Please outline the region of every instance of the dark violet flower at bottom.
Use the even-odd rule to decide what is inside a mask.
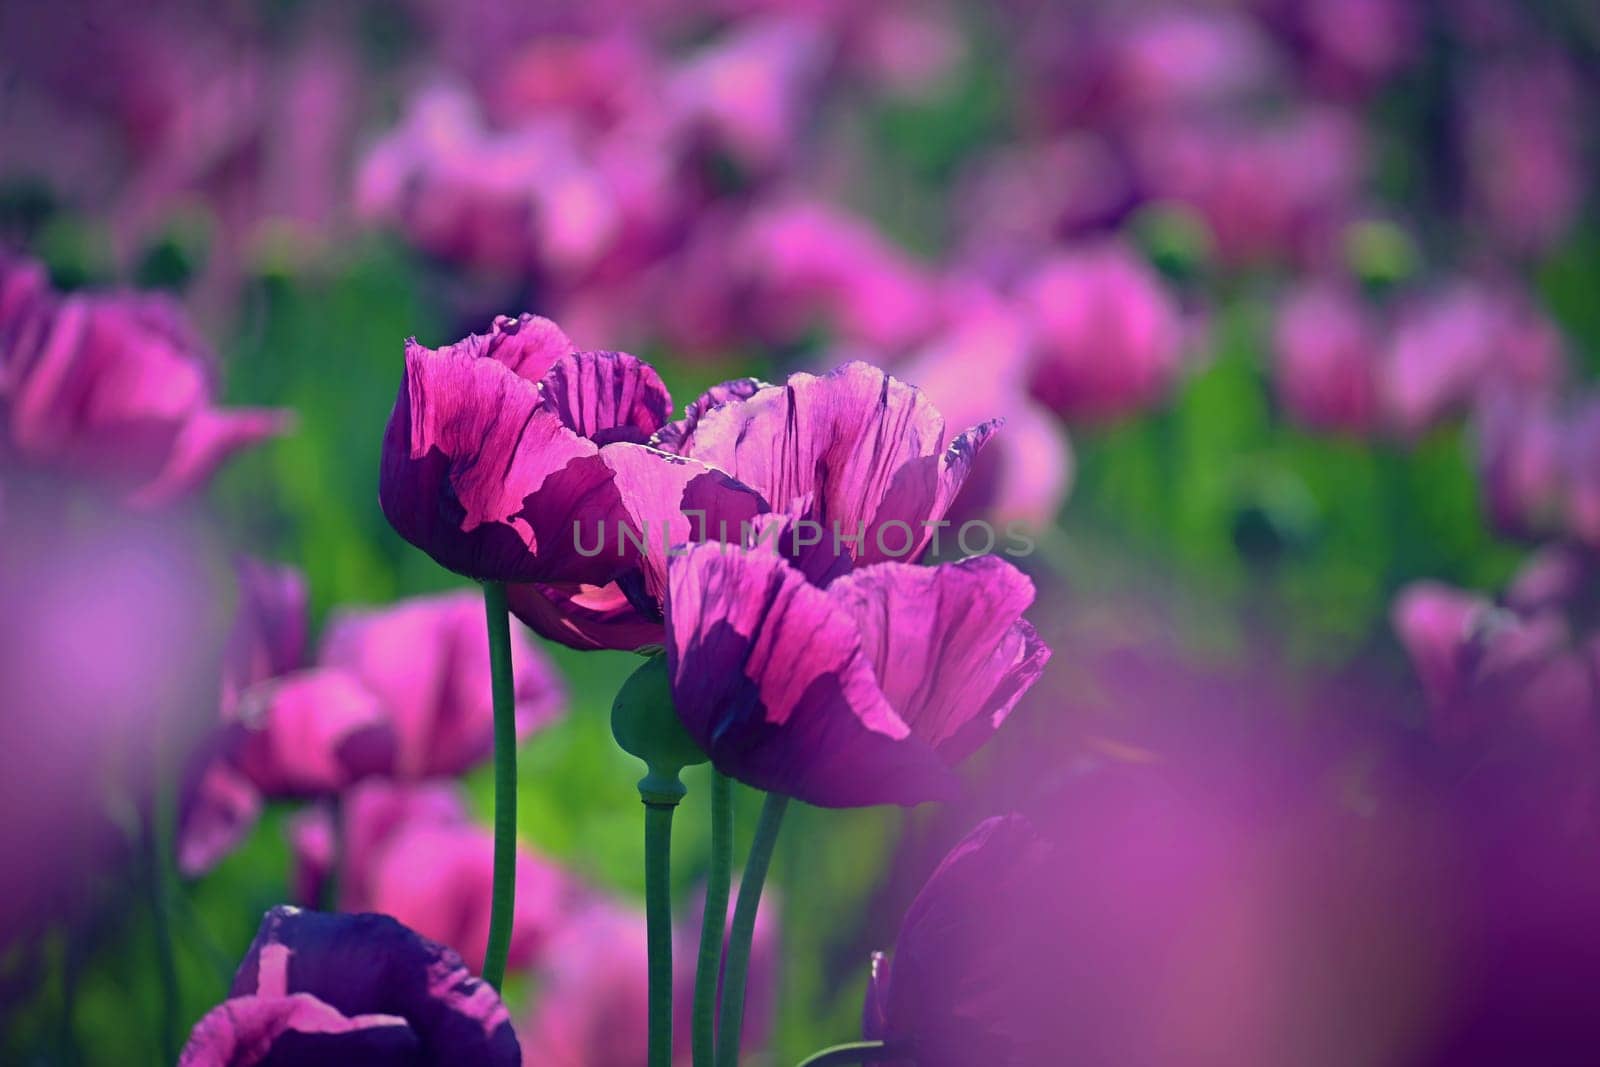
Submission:
[[[268,912],[236,975],[228,999],[200,1020],[181,1056],[179,1067],[308,1067],[353,1064],[402,1067],[519,1067],[522,1055],[507,1010],[491,987],[471,975],[455,952],[423,938],[391,918],[377,915],[335,915],[278,907]]]

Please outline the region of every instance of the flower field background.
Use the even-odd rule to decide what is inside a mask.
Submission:
[[[431,356],[524,312],[551,319],[580,356],[622,350],[650,363],[671,392],[671,419],[718,382],[799,382],[860,361],[920,390],[950,433],[1005,420],[974,456],[932,564],[974,554],[957,530],[1026,530],[1030,552],[999,557],[1033,585],[1027,610],[983,602],[1009,638],[1030,625],[1049,660],[1001,711],[942,803],[859,806],[797,774],[774,786],[716,747],[730,725],[686,723],[734,785],[735,854],[748,850],[765,788],[793,795],[756,928],[743,1063],[785,1065],[862,1036],[912,1042],[910,1064],[1056,1063],[1027,1051],[1072,1049],[1083,1063],[1419,1064],[1586,1061],[1600,1031],[1583,993],[1600,974],[1600,642],[1594,626],[1600,532],[1600,240],[1594,192],[1600,15],[1568,0],[878,3],[824,0],[149,4],[14,0],[0,11],[0,728],[0,1063],[169,1063],[228,992],[269,908],[386,912],[483,970],[494,811],[488,656],[478,587],[378,499],[411,338]],[[515,620],[519,892],[503,998],[526,1064],[632,1067],[646,1063],[640,764],[613,741],[610,708],[644,648],[671,644],[672,607],[629,591],[648,636],[594,647]],[[711,863],[711,767],[689,767],[671,847],[683,1064],[702,889]],[[950,850],[984,823],[977,847],[1022,856],[1013,811],[1053,834],[1053,859],[1014,877],[1048,894],[974,887]],[[869,996],[873,952],[961,970],[979,987]],[[539,573],[523,587],[574,631],[573,588]],[[940,956],[941,905],[994,949]],[[640,438],[775,493],[705,448],[665,448],[658,421]],[[958,641],[927,654],[927,687],[960,690],[936,665],[963,662]],[[466,509],[452,483],[417,522]]]

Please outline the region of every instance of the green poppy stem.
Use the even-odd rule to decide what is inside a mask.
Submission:
[[[489,643],[494,715],[494,857],[490,924],[482,978],[498,992],[503,984],[514,916],[516,861],[517,767],[515,707],[506,588],[502,583],[487,582],[483,585]]]
[[[159,980],[162,995],[160,1024],[160,1043],[165,1062],[175,1062],[178,1054],[177,1037],[181,1012],[181,994],[172,929],[172,875],[168,859],[172,852],[173,829],[176,818],[176,802],[170,787],[162,775],[157,781],[147,834],[150,900]]]
[[[900,1053],[888,1046],[882,1041],[862,1041],[838,1045],[817,1052],[802,1062],[798,1067],[832,1067],[838,1065],[882,1062]]]
[[[716,1000],[721,967],[731,874],[733,821],[732,780],[714,769],[711,773],[711,856],[706,888],[694,994],[692,1044],[694,1067],[714,1067]]]
[[[670,881],[670,848],[672,819],[677,804],[646,801],[645,806],[645,863],[648,963],[648,1067],[671,1067],[673,1056],[673,996],[672,923]]]
[[[755,926],[759,903],[789,798],[776,793],[769,793],[764,801],[754,838],[741,881],[728,950],[718,1027],[716,1067],[737,1067],[741,1047],[746,985]]]

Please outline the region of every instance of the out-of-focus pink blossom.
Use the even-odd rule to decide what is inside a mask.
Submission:
[[[1287,294],[1278,310],[1274,333],[1274,379],[1278,396],[1292,417],[1308,427],[1362,435],[1377,429],[1380,419],[1377,379],[1383,339],[1376,312],[1352,289],[1332,283],[1310,282]]]
[[[766,172],[794,151],[800,141],[801,128],[816,97],[816,88],[827,58],[827,43],[816,26],[796,18],[769,18],[744,21],[685,62],[665,85],[666,105],[693,133],[708,139],[743,167],[756,172]]]
[[[527,1067],[637,1067],[647,1050],[647,931],[644,913],[620,903],[597,899],[562,923],[535,974],[538,988],[531,1020],[526,1027]],[[761,903],[752,944],[743,1048],[762,1049],[768,1037],[775,1007],[778,952],[776,910],[767,893]],[[674,1062],[687,1063],[690,1049],[692,1008],[701,906],[694,898],[674,934]]]
[[[1543,738],[1544,744],[1573,753],[1591,753],[1600,747],[1600,699],[1585,652],[1575,647],[1568,624],[1557,612],[1542,611],[1526,614],[1500,608],[1487,599],[1435,583],[1410,585],[1395,601],[1393,623],[1426,688],[1438,730],[1447,738],[1504,739],[1526,734]]]
[[[1160,403],[1180,372],[1185,346],[1185,329],[1180,310],[1156,273],[1124,245],[1106,244],[1060,254],[1041,265],[1022,286],[1022,305],[1032,329],[1034,360],[1030,385],[1034,397],[1066,419],[1106,420],[1126,416]]]
[[[1071,487],[1074,465],[1070,441],[1057,420],[1027,393],[1030,345],[1027,326],[1019,314],[991,294],[962,287],[951,296],[962,309],[937,338],[898,370],[921,389],[952,425],[973,425],[996,415],[1006,420],[1002,430],[980,453],[947,517],[954,527],[980,517],[1000,526],[1016,521],[1040,528],[1054,522]]]
[[[620,239],[623,222],[614,192],[585,152],[573,128],[555,119],[528,122],[503,132],[488,127],[475,100],[462,89],[439,87],[416,96],[401,124],[375,144],[362,163],[355,200],[361,216],[395,225],[426,252],[471,266],[519,275],[547,269],[566,279],[593,268]]]
[[[9,462],[110,484],[138,504],[159,505],[199,488],[228,456],[283,430],[287,417],[280,411],[217,408],[213,356],[174,302],[155,294],[114,292],[59,295],[41,290],[37,265],[0,257],[0,291],[8,294],[3,309],[9,320],[0,323],[0,406],[0,451]]]
[[[828,204],[799,198],[773,202],[753,215],[729,256],[730,298],[744,306],[760,336],[787,342],[799,341],[810,329],[821,327],[835,340],[890,352],[902,351],[927,335],[937,310],[937,288],[930,272],[864,222]]]
[[[336,837],[331,816],[325,808],[305,813],[290,827],[296,860],[295,881],[307,904],[316,904],[329,877],[336,883],[340,911],[385,913],[459,952],[474,970],[480,970],[488,933],[493,877],[493,834],[468,820],[456,789],[439,783],[411,786],[375,781],[351,789],[339,810],[340,828]],[[552,863],[524,849],[517,856],[516,912],[508,961],[512,968],[524,968],[537,961],[580,897],[576,882]]]
[[[958,208],[964,233],[963,260],[983,268],[1007,270],[1015,259],[1042,254],[1054,241],[1115,220],[1132,202],[1134,191],[1127,165],[1109,140],[1091,132],[1075,132],[1039,145],[1003,146],[977,160],[958,190]]]
[[[1564,343],[1559,330],[1521,295],[1475,281],[1460,281],[1414,298],[1399,311],[1387,346],[1380,386],[1389,421],[1403,433],[1415,436],[1441,419],[1464,412],[1477,399],[1504,393],[1536,397],[1550,393],[1566,375]]]
[[[1297,261],[1322,230],[1345,215],[1357,196],[1365,168],[1365,151],[1359,126],[1348,113],[1326,108],[1306,108],[1277,119],[1256,121],[1235,117],[1205,121],[1153,123],[1139,132],[1133,147],[1140,183],[1154,198],[1174,200],[1191,207],[1209,226],[1218,258],[1233,266]]]
[[[1421,19],[1417,8],[1407,0],[1301,0],[1282,5],[1310,54],[1312,79],[1321,87],[1344,94],[1369,92],[1411,58],[1418,43]]]
[[[1279,75],[1279,57],[1260,26],[1243,13],[1215,7],[1169,5],[1136,10],[1110,29],[1102,62],[1106,63],[1105,91],[1115,115],[1124,117],[1205,110],[1240,100],[1272,86]]]
[[[321,645],[320,663],[349,672],[381,701],[398,740],[394,773],[401,778],[447,777],[460,774],[487,759],[493,750],[493,712],[491,698],[489,649],[481,596],[472,591],[412,599],[387,608],[346,610],[330,620]],[[550,722],[565,709],[565,691],[558,675],[524,630],[513,634],[511,649],[518,734],[523,737]]]
[[[1583,98],[1577,75],[1560,55],[1546,55],[1528,61],[1488,64],[1473,73],[1471,85],[1461,98],[1465,161],[1472,205],[1492,233],[1512,249],[1537,252],[1561,238],[1568,231],[1582,205],[1589,183],[1584,159]]]

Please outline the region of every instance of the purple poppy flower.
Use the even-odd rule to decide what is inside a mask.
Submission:
[[[1054,257],[1024,283],[1024,305],[1033,328],[1035,361],[1030,388],[1036,398],[1065,419],[1112,419],[1132,414],[1160,402],[1172,386],[1180,370],[1185,344],[1185,329],[1179,309],[1155,272],[1126,247],[1108,244]]]
[[[458,955],[383,915],[327,915],[281,906],[268,912],[236,975],[228,999],[199,1021],[179,1061],[182,1067],[256,1067],[268,1064],[387,1064],[429,1067],[471,1063],[494,1067],[518,1067],[522,1055],[506,1009],[493,989],[471,975]]]
[[[1295,420],[1313,429],[1363,435],[1376,430],[1380,418],[1377,383],[1381,342],[1377,317],[1356,293],[1334,284],[1311,283],[1299,287],[1282,301],[1275,326],[1275,383],[1281,402]]]
[[[0,284],[9,321],[0,322],[0,363],[5,413],[0,448],[16,462],[106,482],[126,493],[132,502],[153,506],[198,488],[229,455],[281,431],[287,423],[281,411],[225,410],[212,406],[216,390],[210,354],[176,305],[160,295],[137,293],[39,293],[35,266],[0,258]]]
[[[414,598],[389,607],[335,613],[323,637],[319,660],[323,666],[348,672],[381,701],[397,742],[393,774],[403,778],[449,777],[466,772],[493,753],[493,730],[489,654],[481,597],[465,592]],[[528,636],[518,631],[512,638],[512,664],[519,738],[551,722],[565,708],[565,694],[558,674]]]
[[[1535,253],[1546,248],[1566,234],[1580,211],[1590,182],[1584,154],[1584,92],[1579,78],[1563,55],[1549,53],[1512,62],[1486,62],[1476,69],[1461,101],[1467,180],[1477,218],[1484,220],[1493,234],[1513,250]]]
[[[776,551],[706,543],[671,561],[667,608],[668,662],[674,702],[685,725],[720,770],[756,787],[832,808],[889,803],[910,805],[951,795],[954,785],[951,767],[984,743],[1040,674],[1050,653],[1021,615],[1033,599],[1032,583],[1012,566],[990,555],[930,568],[898,563],[870,565],[821,586]]]
[[[853,361],[822,377],[799,372],[783,384],[749,392],[748,382],[726,383],[691,406],[685,419],[663,429],[656,440],[685,456],[721,470],[757,492],[778,512],[800,508],[842,542],[849,538],[849,556],[862,562],[917,558],[937,533],[936,527],[957,495],[980,451],[999,425],[996,419],[949,438],[945,419],[920,391],[868,364]]]
[[[725,503],[745,516],[765,508],[753,495],[713,470],[639,445],[666,422],[671,397],[650,365],[620,352],[578,352],[551,321],[526,315],[516,320],[499,317],[490,332],[435,351],[408,341],[405,377],[385,438],[379,497],[395,530],[447,568],[484,580],[602,586],[647,564],[656,571],[665,548],[623,551],[622,526],[647,539],[662,523],[682,524],[686,497],[716,513]]]

